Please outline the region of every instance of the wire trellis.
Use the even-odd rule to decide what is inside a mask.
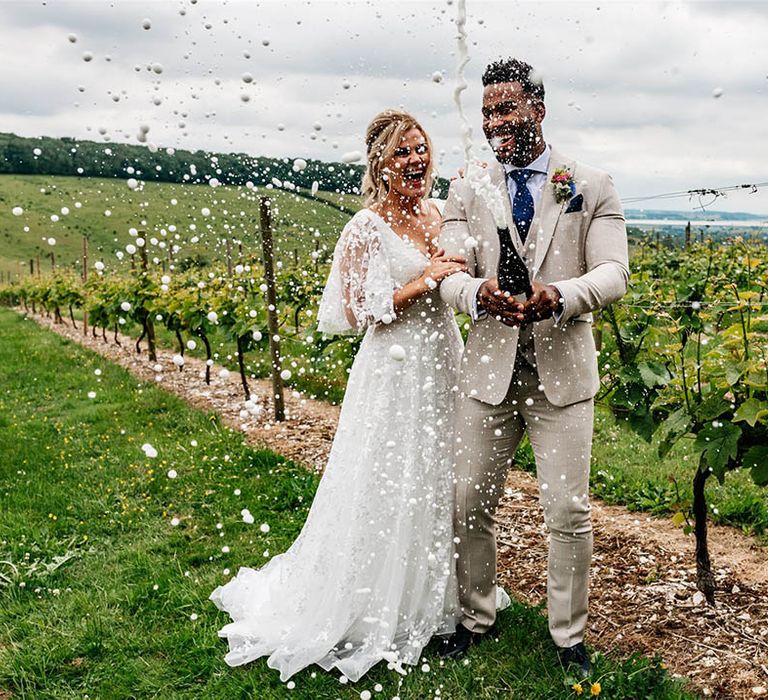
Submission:
[[[760,182],[758,183],[750,183],[712,188],[698,188],[675,192],[663,193],[653,195],[629,197],[623,198],[621,201],[626,204],[648,201],[673,199],[686,197],[691,200],[698,196],[699,203],[695,208],[703,210],[710,206],[718,199],[722,197],[727,197],[728,193],[732,192],[748,190],[750,194],[756,194],[761,187],[768,187],[768,182]],[[711,197],[711,200],[706,203],[702,200],[706,197]]]
[[[656,309],[661,305],[668,307],[685,308],[690,308],[695,310],[716,309],[731,309],[735,310],[749,307],[754,308],[761,308],[768,307],[768,300],[758,301],[726,302],[676,302],[666,301],[662,299],[649,299],[639,303],[627,302],[621,301],[615,302],[615,305],[636,308]]]

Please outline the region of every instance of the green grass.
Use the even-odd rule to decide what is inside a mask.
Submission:
[[[692,500],[692,482],[697,466],[697,458],[692,449],[692,440],[682,440],[665,458],[658,458],[657,441],[648,443],[627,427],[616,421],[607,408],[599,407],[596,414],[591,484],[593,493],[610,503],[625,505],[631,509],[662,515],[675,512],[681,506],[688,508]],[[757,486],[746,469],[728,473],[722,486],[713,477],[707,481],[706,492],[710,518],[715,522],[734,526],[749,534],[756,534],[768,546],[768,488]]]
[[[206,600],[210,591],[228,578],[222,570],[257,564],[288,547],[300,530],[317,483],[316,477],[276,455],[244,446],[241,436],[223,428],[215,417],[193,409],[154,386],[139,383],[120,367],[5,310],[0,310],[0,511],[0,573],[8,585],[0,585],[0,688],[19,698],[283,698],[352,700],[368,689],[377,698],[412,700],[439,698],[573,698],[556,661],[541,611],[516,604],[501,615],[502,640],[475,648],[466,662],[441,664],[431,649],[425,654],[431,670],[416,669],[403,679],[379,666],[354,687],[341,685],[335,676],[311,669],[295,676],[296,688],[289,691],[263,661],[232,670],[222,662],[225,647],[215,633],[228,619]],[[622,662],[600,655],[595,664],[605,698],[690,698],[668,679],[658,663],[635,658]],[[266,534],[242,522],[239,513],[244,506],[272,529]],[[146,458],[140,447],[147,441],[159,451],[157,459]],[[179,473],[175,480],[165,476],[171,467]]]
[[[131,191],[124,180],[54,176],[0,175],[0,272],[28,275],[30,259],[41,256],[41,270],[50,270],[49,254],[53,251],[58,266],[79,268],[82,254],[82,237],[88,237],[90,264],[101,258],[112,267],[119,266],[114,254],[133,240],[128,232],[130,228],[147,231],[147,237],[183,245],[178,258],[198,256],[208,261],[224,259],[225,250],[216,242],[229,231],[231,237],[243,240],[244,251],[260,253],[258,196],[267,194],[275,205],[274,229],[277,257],[290,262],[297,256],[304,261],[314,249],[316,240],[331,248],[349,216],[322,203],[323,199],[356,210],[361,206],[359,197],[320,192],[316,203],[281,190],[260,188],[256,191],[237,186],[217,186],[149,182],[139,191]],[[18,205],[25,209],[22,216],[13,216],[12,209]],[[166,250],[154,249],[153,255],[168,255]],[[201,240],[195,244],[186,242],[197,234]],[[202,216],[202,208],[210,209],[210,217]],[[54,247],[47,243],[48,237],[56,240]],[[61,214],[62,207],[69,208],[69,215]],[[59,215],[59,221],[51,222],[51,215]],[[172,225],[176,227],[175,233],[167,228]]]
[[[630,511],[648,512],[661,517],[670,516],[679,511],[689,512],[692,501],[692,482],[696,469],[696,457],[692,450],[691,440],[683,440],[664,458],[658,457],[656,440],[649,444],[628,427],[616,421],[607,407],[596,406],[590,485],[592,494],[610,504],[626,506]],[[710,520],[720,524],[734,526],[749,535],[755,535],[761,544],[768,546],[768,488],[757,486],[746,469],[728,473],[722,486],[713,478],[708,481],[706,491]],[[529,442],[525,439],[516,455],[516,467],[534,474],[536,470],[534,456]]]

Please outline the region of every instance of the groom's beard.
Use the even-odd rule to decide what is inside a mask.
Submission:
[[[541,149],[542,137],[537,131],[530,129],[526,124],[519,127],[506,128],[502,133],[493,134],[488,140],[496,158],[501,164],[510,164],[519,167],[523,167],[531,163]],[[514,143],[510,147],[504,142],[511,137]]]

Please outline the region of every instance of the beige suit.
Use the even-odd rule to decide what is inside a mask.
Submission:
[[[538,322],[520,332],[486,315],[472,326],[462,359],[457,410],[456,474],[457,478],[455,528],[458,539],[458,577],[465,626],[474,631],[483,632],[495,621],[496,553],[494,515],[508,469],[523,433],[528,432],[536,459],[541,501],[551,538],[548,572],[548,607],[550,631],[557,646],[570,646],[582,640],[586,623],[588,578],[592,547],[588,491],[594,397],[599,385],[595,346],[591,330],[592,312],[622,297],[626,290],[628,271],[626,229],[619,199],[608,174],[564,157],[552,149],[546,182],[524,247],[515,229],[503,169],[496,163],[489,166],[492,182],[502,191],[508,227],[534,281],[559,287],[565,308],[557,323],[552,318]],[[440,244],[448,253],[467,256],[469,273],[457,273],[442,281],[441,298],[459,310],[471,314],[479,278],[495,277],[500,252],[496,227],[485,201],[475,194],[465,179],[453,181],[444,211]],[[569,168],[583,201],[580,210],[568,212],[570,201],[557,204],[551,178],[556,168]]]

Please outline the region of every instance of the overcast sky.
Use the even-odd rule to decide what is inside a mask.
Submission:
[[[140,125],[149,125],[148,140],[161,146],[331,160],[363,147],[363,133],[373,114],[393,105],[413,112],[430,132],[440,159],[440,174],[451,175],[462,161],[459,121],[454,103],[457,1],[365,2],[306,1],[122,0],[0,0],[0,130],[31,136],[47,135],[135,142]],[[652,1],[486,2],[467,0],[470,63],[465,71],[470,85],[462,100],[474,126],[477,155],[489,160],[480,129],[480,76],[487,61],[510,54],[525,59],[541,71],[547,91],[546,139],[564,153],[612,172],[623,198],[768,181],[768,2],[656,2]],[[712,209],[768,214],[768,186],[753,195],[741,191],[719,199]],[[627,205],[634,207],[687,209],[696,205],[684,198]]]

